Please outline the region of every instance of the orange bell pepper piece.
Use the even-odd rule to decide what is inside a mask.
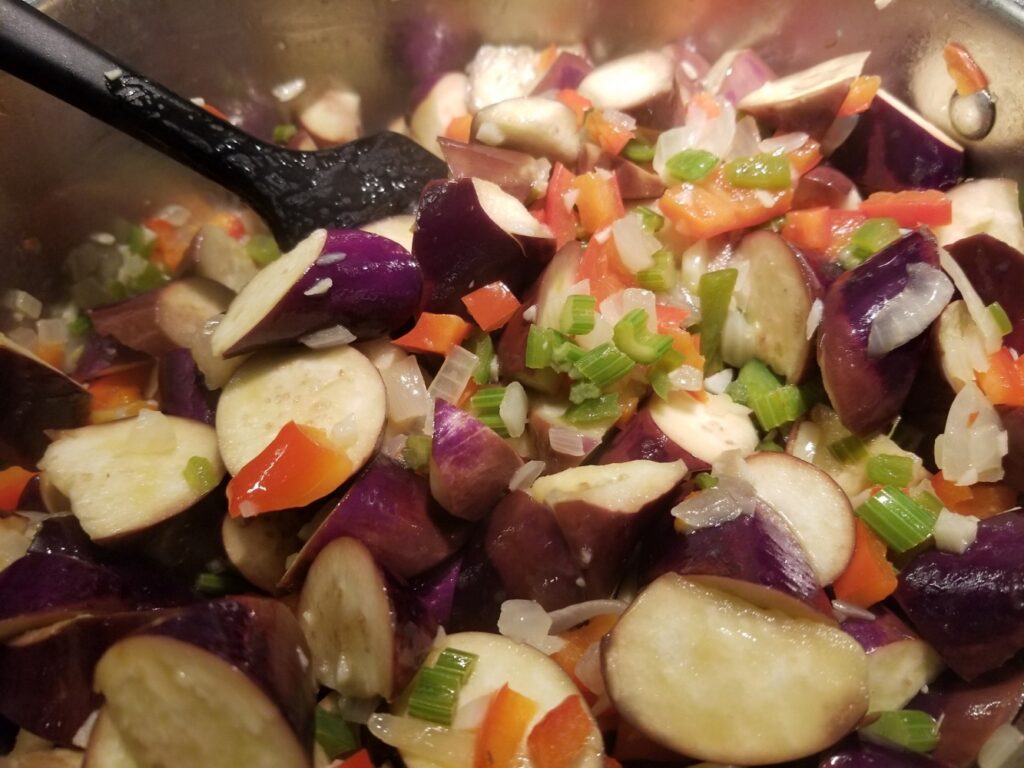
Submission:
[[[232,517],[252,517],[264,513],[305,506],[333,491],[352,475],[353,467],[344,451],[333,446],[321,430],[291,421],[284,425],[271,443],[236,474],[229,483],[227,489],[229,512]]]
[[[96,379],[85,386],[91,395],[90,412],[90,420],[92,424],[104,423],[137,415],[140,410],[151,406],[143,395],[151,376],[152,366],[146,365],[121,370]]]
[[[339,763],[340,768],[374,768],[374,766],[367,749],[363,748],[348,757],[343,761]]]
[[[467,114],[452,118],[445,130],[444,134],[446,138],[459,141],[465,143],[470,143],[471,137],[472,115]]]
[[[593,234],[610,225],[625,214],[624,208],[616,177],[607,171],[598,170],[575,177],[571,186],[578,191],[576,205],[583,228],[588,234]]]
[[[976,373],[977,383],[991,403],[998,405],[1010,405],[1017,406],[1024,405],[1024,359],[1015,359],[1009,349],[1004,346],[990,357],[988,370]]]
[[[846,97],[838,112],[839,117],[850,116],[864,112],[870,107],[881,84],[881,78],[877,76],[859,76],[853,80]]]
[[[587,714],[585,705],[580,695],[570,695],[557,706],[545,715],[530,732],[527,741],[528,752],[535,768],[571,768],[582,755],[593,732],[593,725]]]
[[[446,355],[466,338],[472,329],[471,325],[460,317],[449,314],[438,314],[422,312],[414,327],[406,334],[394,340],[394,344],[412,352],[425,352]]]
[[[631,281],[623,280],[615,266],[618,262],[618,256],[613,251],[613,246],[610,240],[600,244],[597,239],[591,238],[583,252],[577,272],[577,281],[588,280],[590,287],[590,295],[594,296],[599,304],[607,298],[629,286]]]
[[[550,656],[570,677],[589,700],[597,699],[577,677],[575,670],[580,661],[589,648],[596,642],[600,641],[614,626],[618,619],[617,615],[610,614],[596,616],[584,624],[561,634],[560,638],[566,641],[566,645]]]
[[[957,93],[962,96],[970,95],[988,88],[988,80],[984,73],[967,50],[961,45],[957,43],[949,43],[944,48],[943,55],[947,70],[956,85]]]
[[[823,253],[828,249],[832,239],[832,233],[829,220],[829,209],[825,207],[814,208],[792,211],[786,214],[782,231],[783,238],[799,248],[806,249]]]
[[[846,569],[834,582],[833,586],[836,598],[866,609],[891,595],[897,587],[897,579],[894,571],[886,556],[886,544],[874,534],[863,521],[857,518],[854,552]]]
[[[499,329],[507,323],[520,307],[520,303],[510,289],[502,281],[496,281],[480,288],[464,296],[461,300],[478,326],[484,331],[491,331]]]
[[[1017,501],[1016,491],[1004,483],[979,483],[969,486],[959,486],[948,480],[939,472],[931,478],[931,484],[935,494],[947,509],[955,513],[974,516],[983,519],[998,515],[1015,506]]]
[[[587,111],[592,108],[592,102],[577,91],[572,89],[564,89],[558,91],[555,95],[556,99],[572,109],[576,116],[578,126],[583,126]]]
[[[537,704],[530,699],[516,692],[506,684],[495,694],[488,707],[476,738],[474,760],[474,768],[513,768],[516,764],[516,756],[521,742],[537,710]]]
[[[560,249],[567,243],[575,239],[577,234],[577,222],[575,214],[571,206],[566,207],[565,196],[571,189],[576,176],[560,163],[556,163],[552,170],[548,185],[544,206],[545,222],[555,235],[556,249]]]
[[[793,203],[793,188],[775,191],[748,189],[734,187],[727,182],[720,170],[716,170],[710,177],[699,185],[688,183],[669,189],[659,201],[660,209],[680,233],[693,239],[704,239],[739,229],[743,229],[764,223],[787,212]]]
[[[948,196],[937,190],[911,190],[899,192],[876,192],[861,203],[859,210],[870,218],[895,218],[901,227],[914,228],[922,225],[935,226],[948,225],[952,220],[952,202]]]
[[[606,153],[613,155],[618,155],[629,141],[635,137],[635,130],[631,130],[610,120],[604,110],[592,110],[586,114],[584,126],[589,138],[599,145]]]
[[[30,480],[38,474],[17,466],[12,466],[0,471],[0,511],[13,511],[17,510],[20,498]]]

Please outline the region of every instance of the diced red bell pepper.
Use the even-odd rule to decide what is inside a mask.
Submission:
[[[530,723],[537,711],[537,703],[513,690],[506,684],[495,694],[488,707],[476,737],[474,761],[474,768],[514,768],[519,747]]]
[[[520,307],[520,303],[510,289],[502,281],[496,281],[480,288],[466,295],[462,299],[463,303],[481,330],[489,332],[501,328],[507,323]]]
[[[655,307],[657,324],[659,329],[658,333],[666,333],[664,329],[679,330],[682,325],[688,318],[690,314],[686,309],[679,307],[658,302]]]
[[[567,243],[575,239],[577,235],[577,221],[573,206],[567,206],[565,196],[571,190],[576,176],[560,163],[555,163],[548,184],[545,200],[545,222],[555,235],[556,249],[560,249]]]
[[[870,218],[894,218],[902,228],[915,228],[923,225],[932,226],[948,225],[952,220],[952,202],[948,196],[937,190],[911,190],[899,192],[876,192],[860,204],[860,211]]]
[[[614,120],[610,119],[605,110],[594,109],[588,112],[585,119],[584,127],[589,138],[606,152],[612,155],[618,155],[629,141],[635,137],[635,131],[628,128]]]
[[[592,102],[577,91],[572,89],[564,89],[558,91],[555,95],[556,99],[572,109],[576,116],[578,126],[582,126],[585,120],[586,114],[592,107]]]
[[[369,754],[368,750],[364,748],[349,756],[342,762],[340,762],[340,768],[375,768]]]
[[[412,352],[422,352],[446,355],[466,338],[472,329],[470,324],[457,315],[422,312],[415,325],[409,332],[394,340],[394,344]]]
[[[618,256],[614,251],[610,240],[601,244],[596,238],[592,238],[584,249],[576,277],[577,281],[588,280],[590,287],[590,294],[596,299],[599,304],[607,298],[628,287],[630,283],[624,280],[616,266],[618,262]]]
[[[585,751],[594,729],[592,722],[586,711],[586,706],[579,695],[571,695],[544,716],[531,731],[527,740],[528,752],[535,768],[572,768]]]
[[[0,471],[0,511],[13,511],[18,509],[18,503],[25,488],[31,479],[37,474],[18,466],[12,466]]]
[[[269,512],[305,506],[333,491],[352,475],[353,467],[344,451],[332,445],[321,430],[291,421],[284,425],[271,443],[236,474],[229,483],[227,489],[229,512],[232,517],[251,517]]]
[[[973,94],[988,88],[988,80],[984,73],[967,50],[961,45],[957,43],[949,43],[944,48],[943,55],[949,75],[954,81],[958,95],[965,96]]]
[[[836,580],[833,585],[837,599],[865,608],[872,606],[892,594],[898,585],[895,572],[886,555],[887,549],[885,543],[874,534],[863,521],[856,519],[856,535],[853,555],[846,569]]]

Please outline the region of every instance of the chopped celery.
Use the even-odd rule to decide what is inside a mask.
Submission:
[[[653,365],[648,372],[648,382],[655,394],[663,400],[668,400],[671,389],[671,384],[669,380],[667,372],[659,367]]]
[[[528,332],[525,354],[525,367],[532,369],[543,369],[549,367],[552,361],[552,356],[556,343],[556,337],[549,330],[536,325],[531,325]]]
[[[635,366],[634,361],[628,356],[611,343],[607,342],[587,352],[576,362],[573,370],[602,389],[607,386],[617,381],[631,372]]]
[[[596,300],[593,296],[585,295],[572,295],[566,298],[560,317],[560,330],[567,335],[580,335],[589,333],[594,329],[596,321]]]
[[[600,397],[601,393],[601,389],[591,382],[587,381],[578,381],[571,386],[569,396],[570,402],[577,405],[589,400]]]
[[[138,273],[126,278],[123,285],[128,295],[135,295],[149,291],[154,289],[166,282],[168,278],[161,269],[151,262],[146,262],[145,267]]]
[[[281,256],[281,252],[274,238],[269,235],[263,234],[254,234],[249,239],[245,247],[246,253],[256,266],[263,267],[271,263]]]
[[[914,501],[899,489],[892,486],[885,486],[855,510],[855,514],[863,520],[890,548],[899,553],[905,552],[919,545],[929,537],[934,527],[936,517],[931,511]]]
[[[766,393],[750,397],[749,405],[764,430],[774,429],[795,420],[807,411],[807,405],[799,388],[793,385],[783,385]]]
[[[471,350],[477,357],[479,361],[472,375],[475,382],[479,385],[484,385],[490,382],[492,371],[492,366],[495,356],[495,352],[493,342],[490,334],[482,333],[475,341]]]
[[[243,592],[248,589],[248,585],[240,578],[230,571],[216,572],[207,571],[201,573],[197,576],[193,586],[195,592],[208,597],[221,597],[229,594]]]
[[[942,501],[930,491],[923,490],[912,497],[914,501],[936,515],[944,508]]]
[[[655,146],[640,138],[635,138],[628,141],[620,153],[623,157],[635,163],[649,163],[654,160],[655,152]]]
[[[641,225],[647,232],[656,233],[664,226],[665,220],[663,216],[650,208],[643,206],[639,206],[633,211],[641,217]]]
[[[645,310],[637,308],[630,311],[613,327],[613,339],[617,347],[635,361],[642,364],[653,364],[672,347],[673,340],[671,336],[651,333],[647,328],[648,315]]]
[[[565,422],[575,425],[585,424],[610,420],[619,417],[619,402],[617,393],[610,393],[594,399],[590,399],[569,408],[562,417]]]
[[[414,680],[407,707],[410,716],[444,725],[451,725],[457,706],[459,694],[462,683],[462,671],[441,667],[422,667]]]
[[[293,138],[298,133],[298,128],[293,124],[280,124],[274,127],[272,135],[273,141],[278,144],[285,144]]]
[[[894,485],[900,487],[906,487],[912,480],[914,461],[908,456],[885,454],[880,454],[870,457],[867,463],[867,474],[871,483],[881,485]]]
[[[211,463],[207,458],[199,456],[192,456],[188,460],[183,470],[183,475],[190,488],[197,494],[205,494],[214,488],[217,484],[217,476]]]
[[[725,169],[726,177],[730,183],[737,187],[750,189],[781,190],[790,188],[792,181],[790,163],[785,156],[762,153],[752,157],[736,159],[726,164]]]
[[[864,222],[852,235],[849,244],[848,257],[860,263],[889,245],[900,237],[900,230],[898,222],[894,219],[888,218],[875,218]]]
[[[1001,334],[1004,336],[1010,333],[1013,329],[1013,324],[1005,310],[997,301],[987,306],[988,311],[992,316]]]
[[[459,673],[463,684],[468,680],[472,673],[479,657],[475,654],[451,648],[446,648],[439,656],[435,664],[436,667],[453,670]]]
[[[479,421],[502,437],[509,437],[508,428],[498,412],[491,413],[479,414],[477,417]]]
[[[765,395],[781,387],[782,383],[766,364],[757,359],[752,359],[742,366],[734,383],[745,393],[746,399],[742,404],[747,404],[755,398]]]
[[[570,341],[563,341],[555,347],[551,357],[550,367],[560,373],[566,373],[570,371],[578,360],[585,354],[585,350],[578,345]]]
[[[881,711],[872,722],[860,728],[858,733],[865,739],[920,753],[929,752],[935,749],[938,744],[939,722],[925,712],[918,710]]]
[[[152,254],[156,243],[156,238],[153,232],[140,225],[135,225],[129,230],[127,244],[130,251],[143,257],[148,259]]]
[[[855,463],[863,460],[867,458],[867,450],[863,441],[855,435],[850,435],[830,443],[827,447],[835,459],[843,463]]]
[[[679,181],[690,182],[696,182],[706,177],[719,162],[719,158],[706,150],[696,149],[688,149],[671,156],[666,163],[666,168],[671,176]]]
[[[653,254],[654,266],[637,272],[636,277],[641,288],[657,292],[664,292],[672,290],[676,283],[676,272],[673,255],[669,250],[661,249]]]
[[[76,316],[73,320],[68,323],[68,331],[71,336],[76,337],[83,337],[88,334],[92,327],[91,320],[87,314],[81,313]]]
[[[718,486],[718,478],[707,472],[697,473],[695,477],[695,483],[700,490],[706,490]]]
[[[700,278],[698,292],[701,308],[700,332],[701,336],[701,350],[705,357],[705,376],[713,375],[722,369],[723,365],[721,346],[721,339],[729,305],[739,272],[733,268],[704,273]]]
[[[338,714],[330,712],[322,707],[316,707],[315,712],[315,739],[317,743],[324,751],[329,760],[333,760],[356,751],[361,747],[358,732]]]
[[[408,436],[402,451],[402,460],[409,469],[418,470],[425,468],[429,464],[431,449],[431,440],[430,436],[417,434]]]
[[[473,412],[479,415],[490,414],[497,414],[506,393],[506,387],[498,386],[479,390],[470,397],[470,405]]]

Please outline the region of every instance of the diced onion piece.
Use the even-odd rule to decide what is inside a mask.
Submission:
[[[183,206],[178,204],[169,204],[156,213],[155,218],[165,221],[176,227],[181,227],[187,224],[191,218],[191,211]]]
[[[657,298],[654,292],[639,288],[626,288],[621,294],[623,316],[635,309],[641,309],[647,313],[647,331],[654,333],[657,329],[657,313],[656,308]]]
[[[399,717],[382,713],[371,715],[367,722],[368,729],[377,739],[407,754],[424,759],[442,767],[473,765],[476,732],[449,728],[411,717]]]
[[[292,100],[304,91],[306,86],[306,82],[304,78],[299,77],[275,85],[271,90],[276,99],[281,102],[287,102]]]
[[[605,343],[613,340],[614,325],[604,316],[599,312],[595,314],[595,322],[594,329],[587,334],[576,337],[576,343],[584,349],[589,350],[593,349]]]
[[[435,399],[441,398],[455,405],[459,400],[479,362],[479,358],[475,355],[462,347],[456,346],[448,354],[428,390],[429,395]]]
[[[600,642],[594,642],[586,650],[575,667],[574,672],[578,680],[593,693],[599,695],[605,693],[605,684],[601,667]]]
[[[735,370],[731,368],[724,368],[723,370],[704,379],[704,389],[710,393],[715,394],[722,394],[733,380],[735,376]]]
[[[606,615],[621,615],[629,605],[624,600],[608,599],[599,599],[574,604],[549,612],[552,623],[550,630],[552,634],[560,634],[596,617]]]
[[[816,298],[813,303],[808,314],[806,325],[806,339],[810,340],[820,324],[823,314],[823,303],[820,298]]]
[[[777,136],[762,140],[759,145],[760,152],[768,154],[787,154],[796,150],[803,146],[809,140],[809,135],[802,132],[793,132]]]
[[[940,314],[952,298],[954,286],[943,272],[927,264],[915,263],[907,268],[908,279],[905,288],[882,307],[872,321],[868,341],[868,353],[873,356],[883,355],[905,344],[923,333]]]
[[[841,622],[851,618],[859,619],[867,621],[871,621],[876,619],[875,615],[869,611],[852,603],[840,600],[833,600],[831,604],[836,619]]]
[[[39,344],[44,345],[60,345],[65,343],[68,339],[68,326],[64,319],[61,318],[39,319],[36,324],[37,334]]]
[[[124,448],[125,452],[145,454],[159,454],[172,452],[178,444],[173,425],[167,417],[158,411],[141,409],[135,420],[129,437],[126,441]]]
[[[687,530],[695,530],[715,526],[754,512],[756,505],[756,498],[752,487],[744,481],[729,477],[719,476],[717,486],[692,494],[679,504],[672,508],[671,514],[678,519]]]
[[[639,216],[630,212],[612,224],[612,233],[615,243],[616,250],[624,266],[634,274],[654,266],[653,254],[661,247],[660,242],[649,232],[645,229]]]
[[[935,459],[945,478],[961,486],[973,485],[978,482],[996,482],[1004,477],[1002,459],[1008,452],[1008,435],[995,409],[974,382],[968,382],[954,399],[947,417],[944,433],[935,439]]]
[[[92,712],[81,725],[72,738],[72,745],[82,749],[86,749],[99,715],[99,709]]]
[[[333,425],[330,432],[330,439],[337,446],[341,448],[346,448],[354,444],[359,434],[358,430],[359,426],[357,416],[353,413],[348,413],[346,417]]]
[[[994,317],[973,287],[964,271],[946,249],[939,247],[940,264],[942,268],[950,278],[966,304],[969,312],[979,329],[985,344],[985,351],[987,355],[994,354],[1002,347],[1002,334]]]
[[[516,470],[510,479],[508,487],[510,491],[524,490],[530,487],[533,483],[543,472],[546,466],[545,461],[533,460],[525,463]]]
[[[347,722],[362,724],[366,724],[379,707],[381,701],[379,697],[367,698],[359,698],[340,696],[337,697],[337,712]]]
[[[549,430],[549,440],[550,446],[553,451],[562,455],[578,457],[586,454],[584,447],[582,434],[574,430],[561,427],[554,427]]]
[[[564,647],[566,643],[560,638],[550,636],[552,621],[548,614],[538,602],[530,600],[513,599],[502,602],[497,628],[501,635],[527,644],[546,654],[554,653]]]
[[[761,136],[755,119],[749,115],[740,119],[737,123],[735,137],[727,155],[725,159],[747,158],[758,154],[763,151],[760,146]]]
[[[1009,722],[998,727],[987,740],[979,752],[977,759],[978,768],[1019,768],[1024,762],[1024,734]]]
[[[345,345],[349,344],[357,338],[350,330],[341,325],[336,325],[331,327],[308,334],[298,339],[302,344],[313,349],[319,349]]]
[[[703,384],[703,372],[696,367],[684,364],[678,367],[667,374],[668,381],[672,389],[686,391],[697,391],[701,389]]]
[[[381,372],[387,394],[388,416],[394,426],[405,425],[432,413],[432,403],[416,357],[410,355],[393,364]]]
[[[933,532],[936,548],[942,551],[961,554],[973,543],[977,536],[979,519],[973,516],[957,514],[942,508],[937,518]]]
[[[224,316],[220,314],[207,320],[192,338],[190,349],[197,366],[203,374],[207,389],[216,390],[222,388],[228,381],[237,368],[248,358],[244,355],[238,356],[226,359],[214,353],[212,347],[212,338]]]
[[[679,183],[668,170],[667,165],[670,159],[681,152],[690,149],[702,149],[720,158],[726,156],[732,146],[736,132],[736,112],[734,106],[726,100],[719,99],[719,115],[711,120],[696,99],[691,102],[688,108],[684,126],[670,129],[661,133],[656,143],[653,169],[666,184],[673,185]]]
[[[12,311],[25,317],[33,320],[39,318],[42,311],[42,302],[38,299],[25,291],[17,289],[12,289],[5,292],[3,296],[3,305]]]
[[[499,407],[499,415],[507,430],[510,437],[515,438],[520,437],[525,430],[528,412],[529,401],[524,388],[519,382],[513,381],[506,387],[504,396]]]

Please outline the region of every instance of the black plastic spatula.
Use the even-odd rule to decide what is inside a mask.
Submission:
[[[313,152],[301,152],[262,142],[130,69],[21,0],[0,0],[0,68],[185,164],[239,196],[261,215],[283,248],[289,248],[318,227],[354,227],[384,216],[411,210],[428,180],[447,176],[446,164],[407,138],[388,132],[366,137],[335,148]]]

